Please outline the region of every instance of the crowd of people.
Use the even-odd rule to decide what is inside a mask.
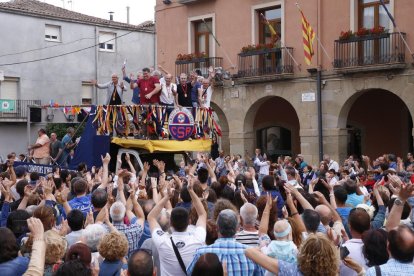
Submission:
[[[181,164],[180,171],[167,171],[163,160],[153,160],[152,164],[145,163],[142,169],[135,168],[126,155],[127,163],[112,175],[109,170],[110,154],[102,157],[102,167],[88,169],[81,165],[77,171],[60,170],[57,166],[51,174],[43,177],[21,166],[13,167],[13,155],[4,163],[0,177],[1,200],[0,233],[0,271],[2,276],[17,275],[231,275],[414,275],[414,226],[413,221],[414,189],[413,181],[414,156],[409,152],[405,161],[392,154],[385,154],[373,160],[366,156],[359,158],[351,156],[340,165],[326,154],[319,166],[309,166],[302,155],[280,157],[273,162],[257,149],[253,156],[228,155],[216,149],[210,153],[198,153],[192,162]],[[152,165],[158,173],[149,172]]]

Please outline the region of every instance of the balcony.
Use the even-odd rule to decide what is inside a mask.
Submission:
[[[34,105],[40,105],[42,101],[38,100],[16,100],[0,99],[0,122],[27,122],[27,116],[28,118],[27,110],[27,106]]]
[[[268,80],[284,79],[292,75],[294,71],[294,63],[291,55],[293,55],[293,48],[289,47],[285,47],[281,48],[276,48],[253,51],[238,54],[238,69],[237,78],[241,79],[244,82],[254,82]]]
[[[384,34],[364,36],[360,37],[354,37],[344,40],[336,40],[334,47],[334,56],[335,56],[333,64],[335,71],[342,73],[347,73],[364,72],[397,69],[402,69],[406,67],[405,60],[405,47],[402,37],[397,33],[384,33]],[[407,34],[403,33],[404,39]]]
[[[218,67],[222,67],[223,59],[224,58],[218,57],[206,57],[204,58],[196,58],[188,60],[176,60],[175,65],[175,74],[178,78],[181,73],[185,73],[188,75],[193,71],[198,69],[204,77],[208,77],[209,73],[208,69],[211,65],[214,68]]]

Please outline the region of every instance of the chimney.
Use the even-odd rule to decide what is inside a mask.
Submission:
[[[107,13],[111,14],[110,15],[110,21],[113,21],[113,16],[114,12],[111,11]]]
[[[130,7],[128,6],[126,7],[127,13],[127,24],[130,24]]]

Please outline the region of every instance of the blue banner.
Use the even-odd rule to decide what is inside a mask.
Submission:
[[[42,165],[33,163],[21,162],[14,162],[13,167],[15,168],[18,166],[23,166],[26,168],[26,172],[29,173],[35,172],[39,173],[40,176],[44,176],[50,173],[52,173],[53,169],[54,166],[48,165]]]

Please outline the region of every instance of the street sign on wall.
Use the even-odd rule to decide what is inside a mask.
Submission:
[[[11,112],[15,111],[15,101],[13,100],[0,100],[0,112]]]

